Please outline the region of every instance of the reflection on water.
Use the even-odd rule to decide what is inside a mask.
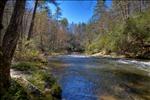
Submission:
[[[53,73],[58,79],[59,82],[62,88],[62,96],[63,100],[150,100],[150,77],[148,76],[150,73],[149,69],[150,67],[147,63],[149,63],[150,62],[146,62],[136,61],[136,63],[121,63],[123,62],[127,62],[127,60],[122,59],[102,58],[89,57],[79,56],[59,56],[57,57],[51,57],[49,60],[49,66],[52,67]],[[145,66],[144,63],[146,63],[147,64]]]

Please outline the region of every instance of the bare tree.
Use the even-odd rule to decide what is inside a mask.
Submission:
[[[29,39],[31,38],[33,33],[32,34],[33,31],[34,23],[36,11],[38,4],[38,0],[36,0],[35,3],[34,9],[31,21],[31,23],[28,35],[27,40],[31,40]]]

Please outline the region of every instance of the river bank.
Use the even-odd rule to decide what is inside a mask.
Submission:
[[[46,56],[43,54],[37,54],[36,56],[30,55],[31,56],[29,60],[29,56],[17,56],[17,60],[15,57],[14,59],[10,70],[11,78],[11,84],[10,88],[5,96],[0,99],[5,100],[60,100],[61,98],[61,88],[57,82],[57,81],[51,73],[50,71],[50,67],[48,65],[47,56]]]
[[[120,58],[129,59],[133,59],[146,60],[150,60],[150,57],[144,58],[140,57],[142,58],[129,56],[123,55],[121,55],[116,53],[112,53],[108,54],[104,52],[100,52],[98,53],[90,54],[86,54],[94,57],[100,57],[98,56],[102,57],[115,58]]]
[[[47,67],[43,66],[39,67],[35,65],[30,66],[34,68],[29,68],[30,64],[29,66],[30,63],[24,62],[20,63],[19,61],[19,63],[12,67],[10,72],[12,80],[13,80],[22,87],[24,91],[25,91],[27,95],[25,96],[28,98],[27,100],[58,100],[61,98],[61,89],[59,85],[56,81],[56,80],[50,72],[50,69]],[[17,67],[23,67],[21,64],[25,64],[24,67],[29,67],[27,68],[29,69],[19,68]],[[22,94],[19,95],[22,96]]]

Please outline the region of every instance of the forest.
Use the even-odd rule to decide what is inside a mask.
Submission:
[[[61,87],[57,81],[51,73],[47,73],[52,69],[47,67],[52,63],[47,60],[49,56],[65,55],[74,54],[79,54],[91,56],[91,55],[116,57],[145,60],[149,62],[150,56],[150,0],[109,0],[112,2],[111,8],[106,5],[106,1],[110,1],[108,0],[97,0],[93,11],[94,11],[92,16],[87,23],[83,22],[79,23],[69,23],[68,19],[62,16],[62,12],[59,1],[55,0],[0,0],[0,90],[0,96],[1,100],[60,100],[62,91]],[[56,12],[52,13],[51,5],[55,6],[55,11]],[[104,100],[125,100],[123,99],[101,99]],[[12,72],[17,73],[22,72],[12,77]],[[21,77],[25,77],[28,76],[25,80]],[[74,100],[72,99],[64,99],[67,100]],[[143,99],[136,99],[139,100],[145,100]]]

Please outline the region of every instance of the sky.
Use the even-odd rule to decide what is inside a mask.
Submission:
[[[61,5],[59,5],[61,9],[62,14],[62,18],[64,17],[68,19],[69,23],[73,23],[71,22],[78,23],[83,23],[81,22],[87,23],[90,19],[92,16],[94,12],[94,8],[96,4],[96,0],[55,0]],[[56,8],[55,7],[55,6],[51,4],[50,7],[52,11],[52,13],[54,13]],[[111,0],[106,0],[106,4],[109,8],[111,5]]]

